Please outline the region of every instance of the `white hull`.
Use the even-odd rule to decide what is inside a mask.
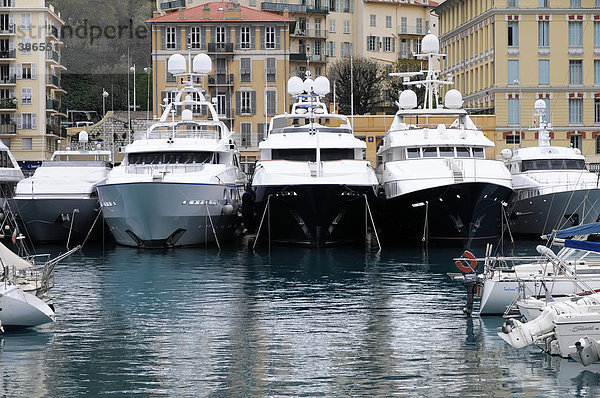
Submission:
[[[0,322],[2,327],[7,328],[13,328],[32,327],[55,321],[55,317],[54,311],[43,301],[34,295],[24,292],[16,286],[2,284],[0,290]]]

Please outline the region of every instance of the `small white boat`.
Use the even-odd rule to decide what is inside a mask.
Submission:
[[[566,358],[575,351],[575,344],[579,339],[586,337],[600,339],[600,294],[596,293],[547,305],[537,318],[529,322],[523,323],[515,319],[507,320],[502,327],[502,331],[497,334],[514,348],[521,348],[531,345],[537,345],[546,352],[553,355],[559,355]]]
[[[45,302],[33,294],[25,292],[19,287],[8,282],[0,282],[0,327],[4,330],[10,328],[17,328],[32,327],[55,321],[55,314],[51,307]]]
[[[12,209],[20,217],[25,234],[33,241],[56,241],[83,240],[88,234],[94,223],[100,227],[103,220],[99,220],[100,208],[97,192],[97,185],[106,181],[112,165],[112,153],[106,150],[94,149],[87,150],[87,133],[83,130],[79,136],[79,142],[83,147],[78,149],[55,151],[49,161],[45,161],[35,171],[33,175],[20,181],[17,185]]]

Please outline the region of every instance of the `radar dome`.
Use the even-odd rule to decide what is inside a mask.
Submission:
[[[304,82],[303,85],[304,91],[309,94],[313,92],[314,86],[314,82],[311,78],[307,78]]]
[[[83,130],[81,130],[78,136],[79,142],[88,142],[88,135],[87,131]]]
[[[513,151],[509,148],[504,148],[500,153],[502,158],[506,160],[509,160],[513,155]]]
[[[422,53],[425,54],[433,53],[435,54],[439,53],[439,42],[438,38],[434,35],[430,33],[426,35],[425,35],[422,40]]]
[[[417,96],[415,92],[411,90],[406,90],[402,91],[399,97],[399,104],[402,109],[413,109],[417,107]]]
[[[537,111],[545,111],[546,107],[545,101],[541,99],[539,99],[535,101],[534,108]]]
[[[446,93],[445,98],[445,107],[449,109],[458,109],[462,107],[463,99],[462,100],[462,95],[459,91],[455,89],[451,89]]]
[[[168,58],[168,72],[174,75],[186,73],[186,62],[184,56],[180,54],[174,54]]]
[[[189,121],[193,120],[193,115],[192,110],[188,109],[184,109],[182,112],[181,117],[182,121]]]
[[[304,89],[303,86],[303,82],[301,78],[297,76],[292,76],[288,81],[288,93],[292,95],[298,95],[302,93]]]
[[[325,95],[329,94],[330,90],[330,83],[327,77],[323,76],[320,76],[315,79],[314,84],[314,90],[316,94],[324,96]]]
[[[212,63],[210,58],[207,54],[201,53],[196,55],[193,59],[193,72],[200,74],[209,74],[212,70]]]

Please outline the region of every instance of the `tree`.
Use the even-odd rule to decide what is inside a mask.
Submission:
[[[354,57],[352,60],[353,88],[350,83],[351,79],[351,62],[350,58],[344,58],[333,63],[329,68],[329,78],[331,83],[335,85],[336,96],[335,100],[339,105],[339,113],[346,114],[351,114],[351,92],[353,90],[354,106],[354,114],[365,114],[371,112],[384,101],[381,95],[384,72],[382,67],[375,61],[361,57]]]
[[[424,106],[425,94],[425,89],[422,85],[418,87],[414,85],[408,86],[403,84],[403,79],[399,77],[393,77],[386,74],[386,85],[390,99],[393,103],[398,100],[399,93],[406,89],[412,89],[417,95],[417,106]],[[408,59],[399,59],[391,69],[396,72],[417,72],[427,69],[427,62],[425,61]],[[425,75],[419,76],[419,80],[423,79]],[[416,80],[414,78],[410,80]]]

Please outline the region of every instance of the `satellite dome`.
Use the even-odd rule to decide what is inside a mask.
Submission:
[[[422,53],[424,54],[435,53],[433,54],[439,53],[439,49],[440,47],[438,38],[434,35],[430,33],[426,35],[425,35],[422,40]]]
[[[458,109],[462,107],[463,102],[462,95],[459,91],[455,89],[451,89],[446,93],[445,98],[445,107],[449,109]]]
[[[168,58],[168,72],[174,75],[186,73],[186,62],[184,56],[180,54],[174,54]]]
[[[184,109],[182,112],[181,116],[181,120],[184,121],[189,121],[193,120],[193,115],[192,110],[188,109]]]
[[[324,96],[325,95],[329,94],[330,90],[330,83],[327,77],[323,76],[320,76],[315,79],[314,84],[314,90],[316,94]]]
[[[304,89],[303,88],[303,82],[301,78],[297,76],[292,76],[288,81],[288,93],[292,95],[298,95],[302,93]]]
[[[307,78],[304,82],[303,85],[304,91],[309,94],[313,92],[314,88],[314,82],[311,78]]]
[[[500,153],[502,158],[506,160],[509,160],[513,155],[513,151],[509,148],[504,148]]]
[[[539,99],[535,101],[534,108],[537,111],[545,111],[546,109],[546,105],[544,100],[540,99]]]
[[[79,142],[88,142],[88,135],[87,131],[83,130],[81,130],[78,136]]]
[[[193,59],[193,72],[200,74],[209,74],[212,70],[212,62],[210,58],[207,54],[201,53],[196,55]]]
[[[400,108],[405,109],[413,109],[417,107],[417,96],[415,92],[409,89],[407,90],[402,91],[399,97],[399,102]]]

